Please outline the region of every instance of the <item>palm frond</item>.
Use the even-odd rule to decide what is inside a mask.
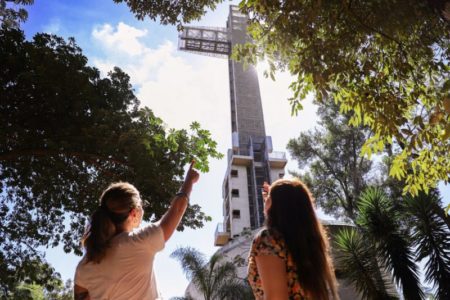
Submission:
[[[197,250],[193,248],[189,247],[185,247],[181,248],[178,248],[169,256],[178,260],[181,264],[182,268],[188,279],[192,281],[197,288],[202,292],[209,294],[209,283],[208,285],[209,278],[207,268],[206,270],[207,263],[204,255]]]
[[[337,233],[335,242],[336,254],[336,267],[345,279],[354,285],[356,289],[363,299],[397,299],[388,293],[388,289],[392,288],[384,279],[381,275],[373,250],[372,245],[368,243],[356,229],[343,229]]]
[[[222,286],[226,285],[226,283],[235,280],[237,277],[237,271],[235,265],[230,262],[226,262],[220,265],[219,265],[213,270],[211,278],[213,279],[212,282],[211,286],[212,290],[216,293],[220,290]]]
[[[246,280],[237,278],[228,281],[221,286],[217,294],[217,299],[224,300],[255,300],[253,292],[250,286]]]
[[[394,279],[397,284],[401,285],[405,299],[422,299],[424,295],[420,287],[420,283],[418,275],[418,268],[414,260],[411,247],[408,242],[406,235],[401,231],[398,219],[398,213],[385,193],[380,188],[369,188],[361,195],[359,204],[360,214],[357,220],[357,224],[363,228],[375,243],[376,250],[382,261],[385,268],[393,274]]]
[[[450,240],[449,231],[445,221],[440,215],[441,212],[436,210],[441,210],[439,195],[435,193],[430,193],[427,195],[422,193],[415,197],[406,197],[404,203],[405,211],[413,219],[413,228],[411,228],[412,238],[417,249],[417,262],[427,257],[428,260],[425,265],[425,277],[427,282],[432,282],[436,290],[435,296],[439,299],[450,299]]]
[[[187,247],[185,248],[179,248],[172,253],[171,257],[179,260],[186,275],[203,295],[205,300],[217,300],[222,299],[227,300],[242,299],[254,299],[250,288],[251,297],[248,296],[249,288],[242,279],[238,278],[236,267],[232,262],[223,261],[224,257],[221,253],[215,253],[207,262],[201,253],[195,249]]]

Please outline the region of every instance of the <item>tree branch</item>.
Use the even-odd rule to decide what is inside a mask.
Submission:
[[[30,156],[39,157],[43,157],[47,156],[51,157],[59,155],[71,156],[72,157],[80,158],[94,164],[99,160],[107,161],[129,167],[127,162],[110,157],[106,157],[98,154],[78,152],[76,151],[60,151],[44,149],[28,149],[24,150],[17,150],[5,153],[0,153],[0,161],[12,161],[17,160],[21,157],[26,157]]]
[[[358,15],[357,15],[352,11],[351,7],[351,3],[350,1],[347,7],[349,9],[347,10],[353,18],[354,19],[361,25],[366,29],[372,32],[378,33],[380,35],[389,40],[393,41],[398,44],[401,49],[403,49],[403,46],[401,42],[385,33],[379,30],[368,25],[361,20]]]

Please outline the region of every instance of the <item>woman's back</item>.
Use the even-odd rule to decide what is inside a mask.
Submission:
[[[329,254],[329,247],[326,233],[316,216],[313,204],[313,198],[306,186],[299,180],[278,179],[270,187],[266,182],[263,187],[263,194],[266,229],[262,230],[254,239],[249,257],[249,280],[257,299],[295,299],[322,300],[339,299],[337,292],[336,281],[332,264]]]
[[[283,260],[285,264],[287,276],[289,299],[304,299],[304,293],[299,282],[297,272],[297,268],[292,256],[289,251],[284,240],[279,233],[277,233],[266,228],[263,228],[255,237],[249,254],[248,269],[248,279],[250,284],[257,299],[263,299],[264,293],[262,288],[260,275],[256,263],[256,256],[267,255],[275,256]]]
[[[154,299],[158,298],[158,293],[156,288],[155,279],[152,267],[155,254],[164,248],[164,237],[162,229],[153,223],[138,230],[120,233],[112,239],[106,256],[98,263],[91,262],[85,263],[86,259],[84,258],[77,267],[75,277],[75,282],[89,290],[89,295],[91,300],[102,299],[132,300],[133,299]]]

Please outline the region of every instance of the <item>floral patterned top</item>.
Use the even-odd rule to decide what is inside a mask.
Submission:
[[[304,300],[304,292],[299,284],[296,266],[291,254],[289,253],[284,240],[279,234],[273,232],[266,228],[264,228],[254,238],[249,255],[248,268],[248,280],[253,290],[254,295],[257,300],[264,298],[264,294],[259,273],[257,267],[255,257],[259,255],[272,255],[277,256],[285,261],[288,280],[288,291],[290,300]]]

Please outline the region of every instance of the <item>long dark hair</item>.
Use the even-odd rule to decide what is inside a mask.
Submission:
[[[326,300],[330,299],[329,295],[330,291],[334,299],[339,299],[337,292],[337,286],[333,266],[329,254],[329,246],[326,232],[316,216],[313,204],[313,198],[306,186],[299,179],[291,180],[281,179],[274,182],[271,186],[269,195],[271,199],[271,205],[267,213],[266,224],[269,230],[279,233],[285,241],[287,247],[297,267],[297,271],[299,282],[306,293],[307,299],[322,300]]]
[[[109,247],[111,238],[121,231],[124,223],[132,209],[138,207],[141,203],[139,192],[133,185],[124,182],[112,183],[108,188],[104,190],[100,198],[100,205],[97,210],[93,213],[90,223],[82,240],[82,244],[86,251],[86,262],[91,262],[98,263],[106,256],[106,251]]]

